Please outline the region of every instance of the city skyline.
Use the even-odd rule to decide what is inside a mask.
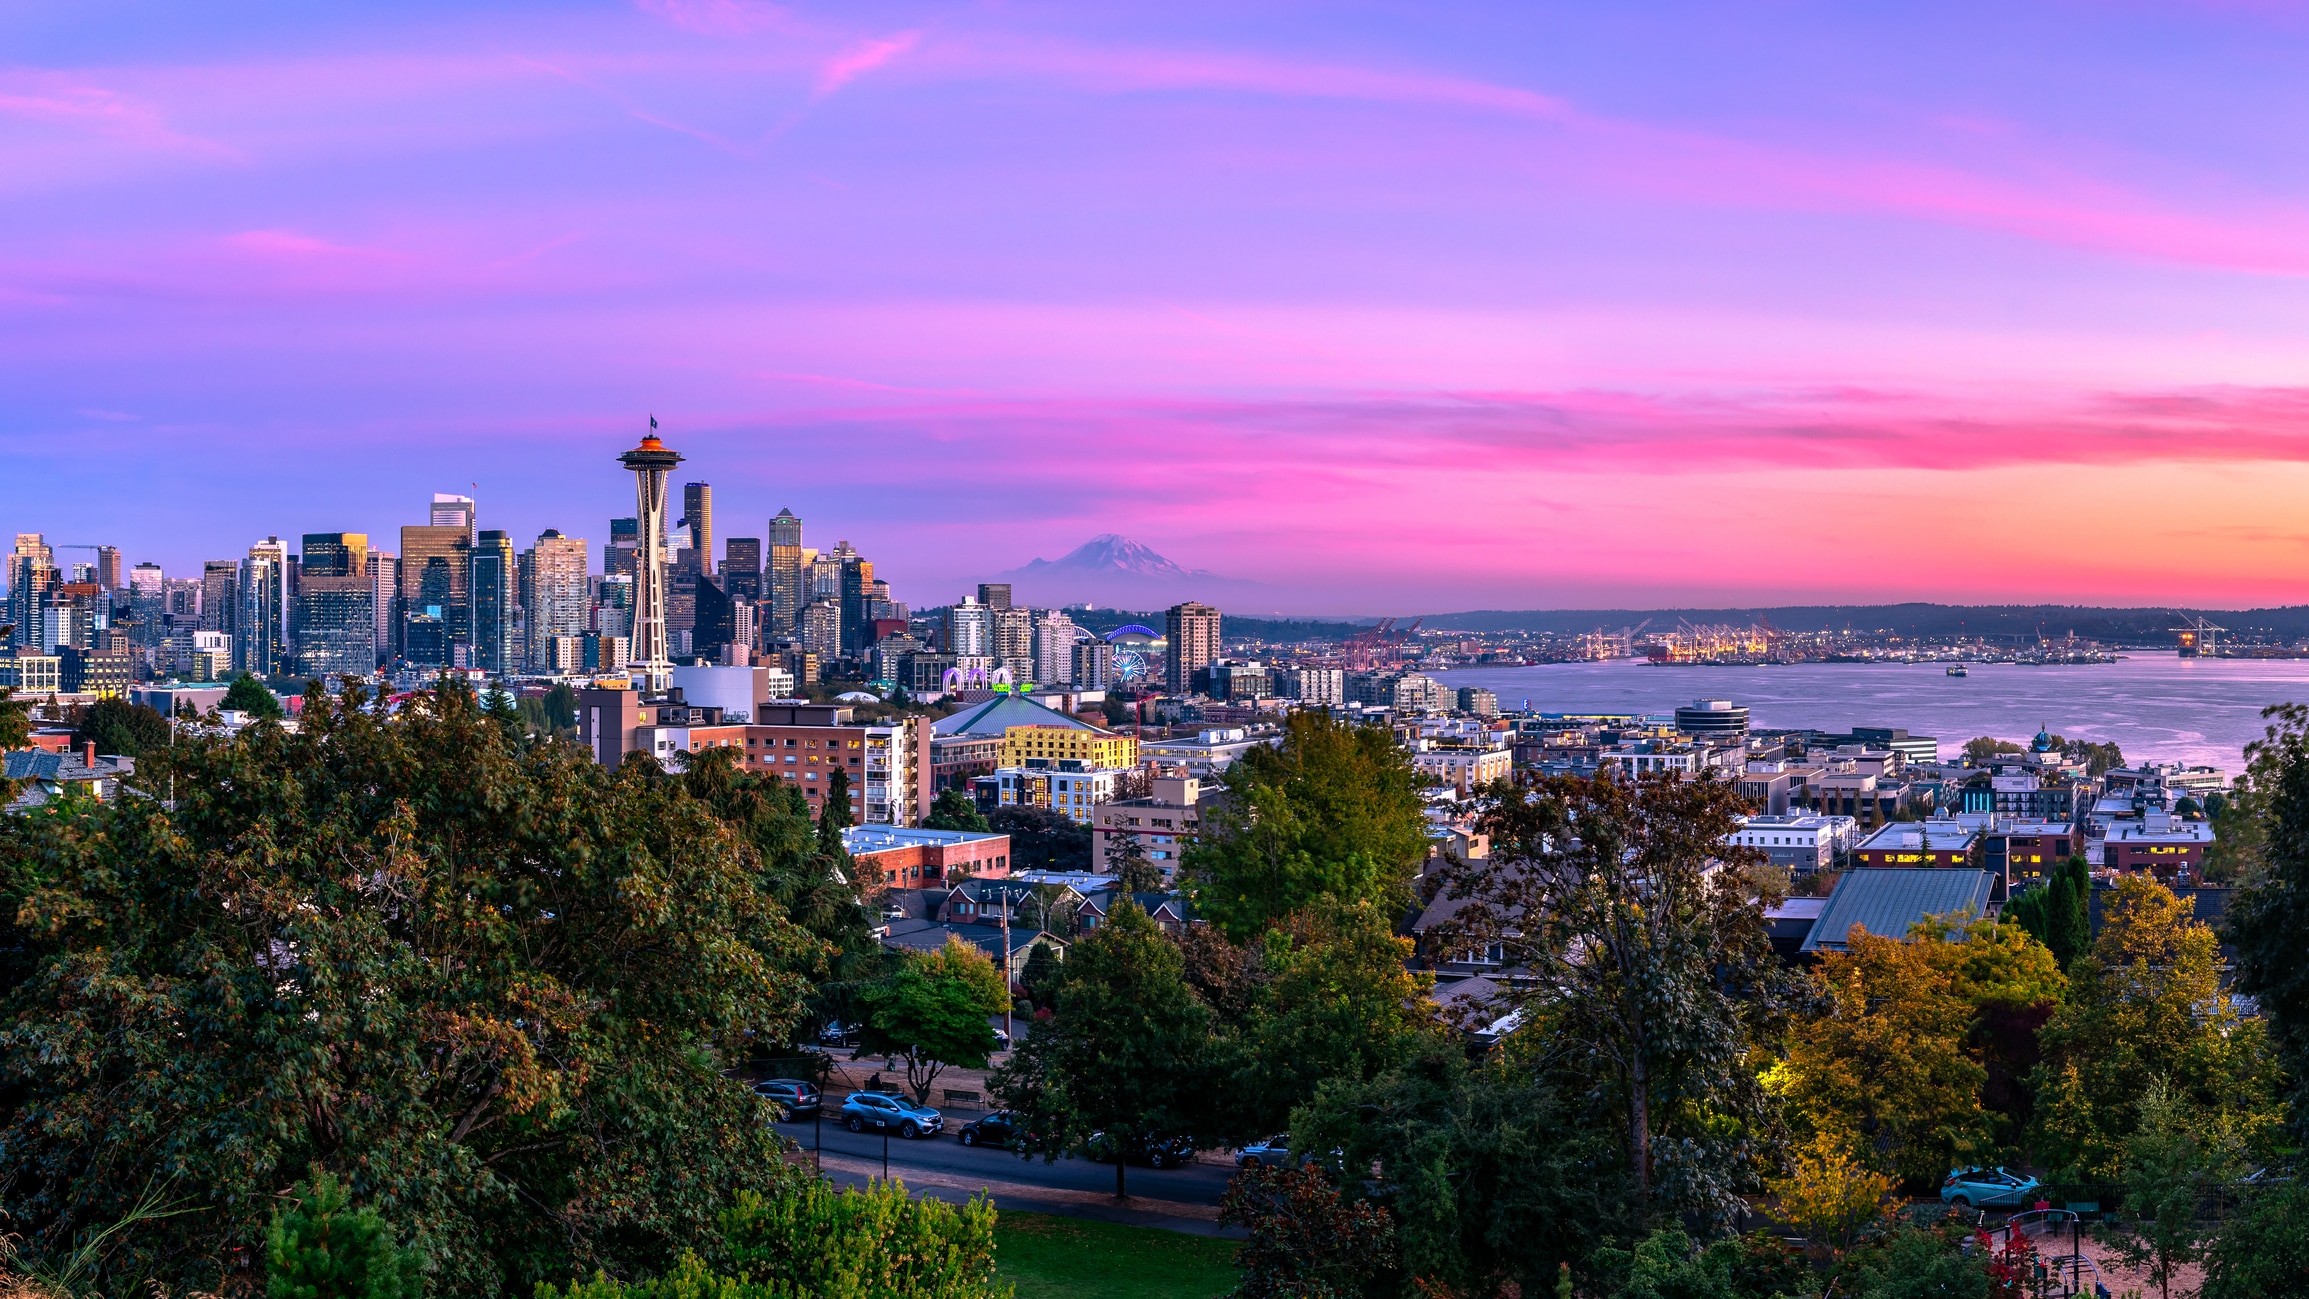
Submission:
[[[631,488],[601,469],[653,412],[718,495],[716,533],[752,537],[788,505],[822,538],[853,538],[917,605],[1116,531],[1190,568],[1267,584],[1285,613],[1933,599],[2223,607],[2309,603],[2295,503],[2308,486],[2305,174],[2279,124],[2299,118],[2309,24],[2273,6],[1945,6],[1918,13],[1716,9],[1242,12],[1184,7],[759,6],[736,0],[655,0],[583,12],[406,7],[371,16],[100,7],[0,17],[16,61],[0,78],[0,378],[15,399],[0,420],[0,530],[112,545],[184,577],[268,534],[395,533],[426,493],[471,491],[486,525],[524,542],[550,527],[598,540]]]

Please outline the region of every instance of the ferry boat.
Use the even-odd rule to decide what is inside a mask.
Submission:
[[[1946,675],[1950,677],[1968,677],[1968,668],[1962,664],[1950,665],[1946,670]]]

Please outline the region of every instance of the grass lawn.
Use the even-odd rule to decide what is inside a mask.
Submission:
[[[1000,1277],[1014,1284],[1018,1299],[1214,1299],[1231,1291],[1237,1281],[1232,1262],[1238,1244],[1233,1241],[1100,1221],[1005,1210],[998,1215],[996,1256]]]

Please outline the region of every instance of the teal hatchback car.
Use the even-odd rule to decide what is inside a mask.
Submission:
[[[1999,1167],[1958,1169],[1948,1174],[1941,1189],[1940,1196],[1944,1203],[1969,1208],[2024,1208],[2039,1198],[2040,1184],[2037,1179]]]

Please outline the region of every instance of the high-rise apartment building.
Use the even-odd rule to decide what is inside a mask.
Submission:
[[[714,573],[711,554],[714,538],[712,514],[712,489],[709,483],[695,482],[685,484],[683,496],[683,515],[676,525],[687,529],[689,547],[696,552],[697,569],[700,574],[709,575]]]
[[[101,591],[118,590],[123,584],[122,557],[118,547],[105,545],[96,546],[96,558],[94,566],[94,578]]]
[[[567,537],[549,528],[538,537],[531,553],[526,628],[532,663],[542,665],[548,639],[554,636],[578,636],[590,629],[591,613],[588,595],[586,541],[582,538]]]
[[[1219,658],[1221,613],[1216,608],[1191,601],[1170,607],[1166,615],[1167,651],[1166,688],[1170,694],[1182,695],[1190,692],[1196,671]]]
[[[805,652],[816,655],[821,661],[829,662],[840,655],[844,631],[841,606],[834,600],[816,600],[803,609],[799,639]]]
[[[330,684],[340,676],[366,677],[377,668],[375,590],[369,570],[368,539],[365,534],[343,533],[303,534],[298,590],[294,598],[298,631],[296,654],[302,673]]]
[[[39,533],[19,533],[9,558],[8,579],[8,622],[15,628],[10,640],[17,647],[34,647],[39,644],[42,630],[44,604],[49,590],[58,583],[52,550]]]
[[[806,578],[803,542],[803,522],[787,508],[769,522],[765,560],[764,588],[770,608],[768,630],[774,635],[789,636],[795,633],[799,608],[806,602],[805,589]]]
[[[1116,684],[1113,645],[1105,640],[1094,638],[1086,641],[1078,641],[1073,648],[1073,685],[1082,690],[1108,690]]]
[[[238,599],[234,633],[235,668],[264,678],[288,666],[282,637],[287,600],[288,548],[275,536],[252,545],[239,570]]]
[[[477,525],[477,512],[473,498],[460,495],[434,493],[430,509],[429,524],[436,527],[462,527],[469,536]]]
[[[1044,685],[1072,684],[1074,680],[1074,665],[1075,625],[1064,613],[1053,611],[1034,618],[1032,635],[1034,668],[1033,681]]]
[[[989,610],[993,625],[994,656],[999,665],[1008,669],[1014,682],[1023,682],[1033,679],[1035,674],[1033,611],[1027,608],[1014,606]]]
[[[470,552],[469,602],[470,666],[498,677],[519,668],[517,632],[518,588],[517,558],[509,536],[501,530],[482,530]]]
[[[861,557],[844,542],[837,548],[841,555],[841,599],[843,628],[843,653],[858,654],[863,652],[875,612],[872,605],[875,582],[872,562]]]
[[[732,598],[758,603],[762,595],[762,544],[759,538],[732,537],[725,541],[725,557],[722,568],[723,590]]]
[[[991,609],[1004,610],[1012,608],[1012,585],[1007,583],[980,583],[977,588],[977,602]]]
[[[160,565],[149,562],[140,562],[130,571],[128,585],[131,590],[141,595],[160,596],[166,590],[166,580],[164,571]]]
[[[965,596],[961,602],[947,610],[944,632],[944,652],[958,658],[992,658],[994,651],[994,633],[993,612],[973,597]]]

